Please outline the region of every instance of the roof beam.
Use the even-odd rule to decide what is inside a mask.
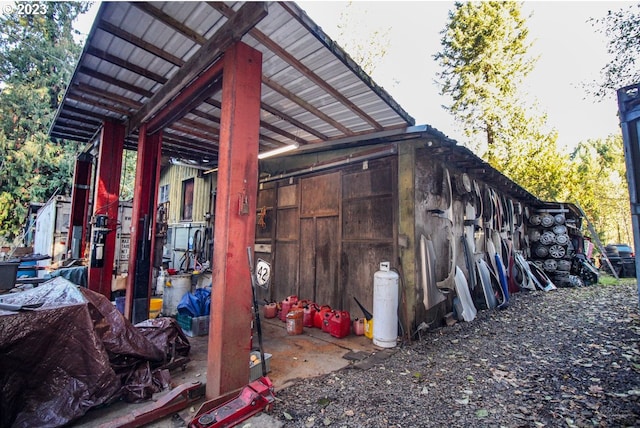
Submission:
[[[100,20],[96,26],[102,30],[129,43],[154,55],[170,63],[179,67],[183,65],[185,61],[178,57],[163,50],[157,46],[142,39],[104,20]]]
[[[93,56],[128,70],[139,75],[159,83],[164,84],[166,83],[168,79],[130,62],[101,50],[90,46],[86,51],[86,53]]]
[[[107,99],[115,103],[134,109],[139,109],[143,104],[126,97],[112,93],[106,90],[97,88],[83,83],[77,83],[69,88],[73,91],[78,91],[81,93],[85,93],[93,95]]]
[[[161,10],[147,2],[141,2],[133,1],[129,3],[151,16],[166,24],[171,29],[180,33],[197,44],[203,45],[207,42],[206,38],[167,14]]]
[[[147,103],[130,118],[127,129],[131,132],[157,114],[175,97],[187,87],[196,77],[204,72],[219,60],[226,49],[239,40],[252,28],[268,14],[267,5],[263,2],[248,2],[243,5],[236,14],[225,23],[216,34],[209,39],[176,73],[168,82],[161,87]]]
[[[382,125],[381,125],[341,93],[293,56],[280,47],[279,44],[272,40],[258,29],[254,28],[248,33],[253,37],[301,73],[327,92],[339,102],[347,107],[378,131],[384,130]],[[208,4],[223,14],[228,17],[234,13],[232,8],[221,2],[208,2]],[[347,136],[351,133],[345,133]]]
[[[150,99],[153,95],[153,92],[149,91],[137,86],[128,83],[120,80],[108,75],[92,70],[85,66],[80,66],[79,73],[84,74],[90,77],[113,85],[129,91],[135,93],[142,95]]]
[[[339,123],[323,112],[311,104],[269,78],[263,75],[262,80],[263,83],[270,88],[279,93],[284,97],[294,102],[303,108],[327,123],[344,134],[344,136],[349,136],[353,134],[353,132]]]

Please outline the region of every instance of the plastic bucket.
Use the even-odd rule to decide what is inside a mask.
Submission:
[[[164,316],[175,316],[177,313],[177,307],[184,295],[191,291],[191,274],[178,274],[169,276],[166,279],[162,301],[162,312]]]
[[[161,298],[152,298],[150,299],[149,314],[149,319],[152,319],[157,318],[162,308],[163,304],[163,299]]]

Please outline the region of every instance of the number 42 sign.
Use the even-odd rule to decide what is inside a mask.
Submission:
[[[269,286],[271,275],[271,265],[264,260],[258,258],[256,265],[256,272],[255,272],[257,284],[261,287],[267,289]]]

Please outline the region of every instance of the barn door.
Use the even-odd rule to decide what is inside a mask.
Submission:
[[[311,299],[320,304],[328,304],[334,307],[340,307],[339,276],[340,233],[341,173],[337,172],[308,178],[300,180],[301,192],[300,217],[300,247],[299,268],[300,276],[299,297]]]

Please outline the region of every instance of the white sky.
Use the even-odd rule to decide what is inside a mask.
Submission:
[[[598,102],[588,97],[581,88],[582,83],[597,80],[601,69],[607,62],[606,41],[587,20],[604,17],[608,11],[628,7],[633,2],[595,1],[532,1],[524,3],[523,16],[533,15],[527,22],[533,46],[531,56],[540,55],[536,68],[528,78],[528,92],[534,96],[541,111],[548,113],[548,124],[559,131],[558,144],[571,148],[581,141],[592,138],[603,138],[611,134],[620,132],[617,116],[617,105],[614,98]],[[462,143],[466,140],[454,124],[451,117],[441,106],[450,101],[440,96],[434,82],[438,67],[432,56],[441,49],[439,33],[446,25],[449,10],[453,8],[453,1],[358,1],[355,9],[366,12],[366,28],[390,29],[390,46],[387,54],[372,76],[376,83],[385,88],[396,101],[416,120],[416,124],[428,124]],[[299,6],[332,38],[337,38],[339,17],[348,3],[339,1],[298,1]],[[79,26],[80,31],[88,32],[97,8],[97,4]]]

